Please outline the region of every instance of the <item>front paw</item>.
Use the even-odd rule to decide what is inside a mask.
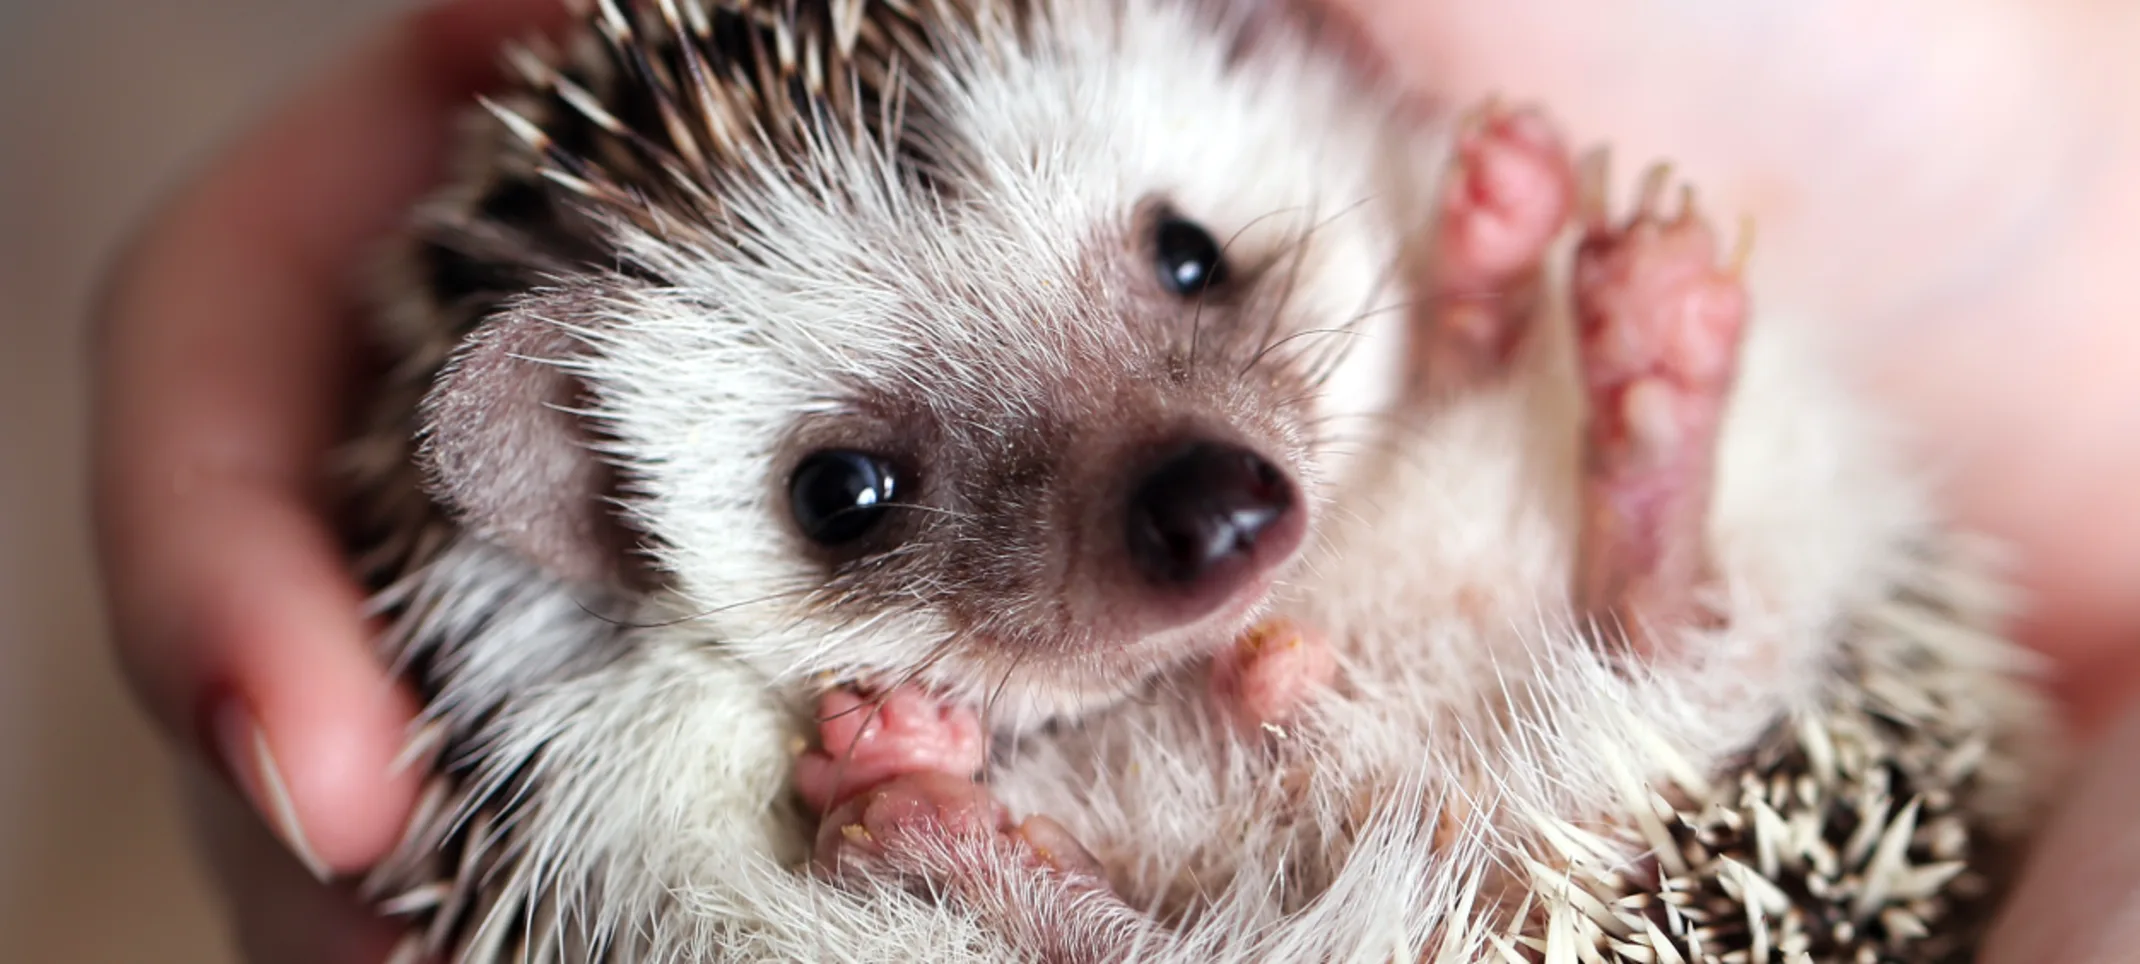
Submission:
[[[904,686],[873,696],[847,686],[824,694],[818,708],[820,747],[801,756],[796,763],[795,784],[806,803],[821,814],[853,795],[904,774],[937,773],[968,781],[985,763],[986,743],[979,717],[967,707],[941,702],[916,687]]]
[[[858,874],[890,875],[953,890],[981,883],[1005,872],[1051,872],[1086,886],[1104,886],[1104,877],[1095,858],[1054,820],[1036,816],[1018,824],[985,787],[969,779],[938,772],[918,772],[892,778],[850,798],[830,814],[819,829],[815,854],[817,870],[835,876]]]
[[[1272,730],[1297,718],[1317,692],[1330,685],[1336,673],[1336,661],[1328,641],[1320,633],[1287,619],[1273,619],[1259,624],[1237,638],[1234,648],[1215,659],[1210,680],[1213,699],[1241,726],[1249,730]]]

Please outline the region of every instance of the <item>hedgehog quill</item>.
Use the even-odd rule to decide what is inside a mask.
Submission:
[[[381,647],[425,697],[430,792],[370,893],[411,928],[404,956],[457,963],[795,961],[1961,961],[2056,768],[2058,739],[1999,623],[2008,603],[1986,552],[1949,524],[1879,418],[1831,379],[1812,325],[1761,310],[1741,279],[1745,253],[1660,166],[1619,206],[1602,153],[1578,162],[1539,112],[1433,103],[1393,88],[1346,23],[1301,4],[1207,0],[597,0],[565,39],[511,50],[514,85],[471,110],[459,167],[394,248],[376,330],[395,364],[349,457],[353,556],[389,626]]]

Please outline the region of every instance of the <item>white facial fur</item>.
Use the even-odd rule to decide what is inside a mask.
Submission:
[[[991,49],[916,79],[948,155],[945,198],[916,194],[877,152],[829,142],[811,173],[766,170],[730,190],[729,233],[625,231],[623,254],[665,281],[660,286],[610,279],[556,301],[593,348],[573,364],[595,394],[591,410],[629,474],[630,521],[657,538],[657,567],[674,575],[676,606],[735,654],[782,681],[822,674],[920,677],[956,699],[995,695],[1008,717],[1066,711],[1232,635],[1246,614],[1144,639],[1080,638],[1076,626],[1035,631],[1069,637],[1058,652],[1045,640],[988,648],[945,605],[993,590],[991,605],[1015,609],[1025,581],[997,588],[923,561],[828,592],[828,570],[788,523],[785,481],[810,433],[912,449],[941,495],[920,510],[948,521],[1020,495],[980,476],[1052,437],[1123,436],[1178,416],[1240,432],[1294,472],[1313,498],[1343,467],[1346,434],[1396,403],[1411,292],[1404,278],[1426,223],[1430,133],[1399,125],[1388,101],[1368,98],[1346,69],[1283,47],[1233,65],[1195,10],[1143,0],[1123,6],[1062,4],[1043,49]],[[1155,202],[1207,227],[1259,303],[1189,319],[1160,292],[1140,235]],[[944,554],[1049,553],[1047,544],[992,544],[964,530],[937,534]],[[1275,344],[1252,379],[1220,372]],[[1305,384],[1310,364],[1334,361],[1325,392]],[[1157,386],[1170,364],[1198,370],[1182,387]],[[1076,468],[1041,459],[1041,473]]]

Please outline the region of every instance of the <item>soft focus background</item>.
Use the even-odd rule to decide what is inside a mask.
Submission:
[[[121,232],[155,197],[314,60],[396,5],[394,0],[0,0],[0,958],[12,964],[219,964],[232,960],[171,803],[170,770],[162,749],[117,683],[101,636],[84,530],[82,317],[95,275]]]

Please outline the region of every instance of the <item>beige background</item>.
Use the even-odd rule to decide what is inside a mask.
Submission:
[[[0,958],[11,964],[202,964],[232,960],[170,803],[168,766],[152,735],[115,683],[100,633],[83,533],[81,318],[93,277],[119,233],[173,179],[312,60],[394,5],[386,0],[0,0]]]

